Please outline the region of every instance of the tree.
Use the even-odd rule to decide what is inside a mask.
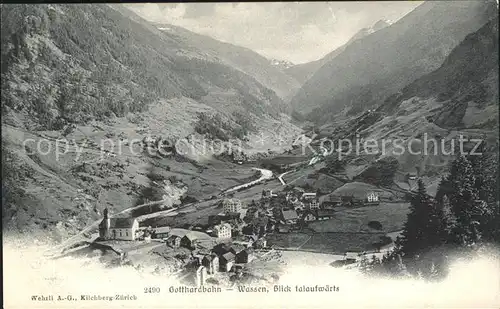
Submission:
[[[456,218],[456,223],[450,235],[450,241],[456,245],[467,246],[477,243],[481,237],[481,217],[487,214],[489,211],[486,203],[479,199],[479,193],[476,187],[476,179],[473,167],[468,159],[464,156],[461,156],[454,161],[453,160],[448,179],[449,185],[452,189],[448,196],[451,210]]]
[[[359,268],[362,273],[369,273],[372,267],[372,266],[369,261],[366,255],[363,255],[359,263]]]
[[[411,197],[411,205],[410,212],[401,237],[396,240],[394,252],[383,257],[380,270],[394,274],[401,273],[398,269],[399,262],[397,257],[401,255],[405,266],[413,274],[435,280],[442,278],[447,272],[447,252],[450,245],[454,247],[467,247],[481,242],[500,241],[500,218],[497,191],[497,169],[495,156],[476,158],[461,156],[452,162],[448,176],[443,178],[439,184],[434,200],[426,194],[423,182],[419,180],[417,194]]]
[[[411,203],[410,211],[402,233],[402,237],[399,239],[397,244],[402,254],[407,258],[411,258],[443,243],[444,239],[444,222],[442,210],[436,202],[427,194],[425,186],[423,182],[419,179],[417,194],[412,198]]]
[[[495,155],[489,155],[486,149],[486,145],[483,141],[475,152],[482,155],[471,155],[467,157],[470,161],[475,178],[474,187],[477,192],[480,201],[477,201],[477,211],[481,214],[477,216],[479,232],[485,241],[492,241],[500,243],[500,212],[498,200],[498,157]]]
[[[486,152],[486,144],[482,141],[478,148],[475,152],[483,155],[470,155],[466,157],[470,162],[475,178],[474,187],[478,192],[479,198],[489,204],[498,201],[497,189],[498,175],[498,161],[496,157],[488,155]]]

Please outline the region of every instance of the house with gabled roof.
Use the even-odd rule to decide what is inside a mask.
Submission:
[[[305,211],[302,215],[302,217],[305,222],[316,221],[317,219],[317,213],[316,211],[312,211],[308,210],[309,211]]]
[[[181,237],[177,235],[170,235],[166,240],[166,244],[171,247],[173,248],[177,248],[180,247],[181,241]]]
[[[252,260],[254,250],[252,249],[254,248],[250,247],[243,250],[238,253],[237,254],[235,259],[236,263],[247,263]]]
[[[341,196],[342,207],[343,206],[354,206],[355,204],[355,199],[353,195],[343,195],[345,196]]]
[[[196,245],[197,240],[198,240],[196,235],[193,233],[188,233],[182,237],[180,241],[180,245],[186,248],[190,249],[194,249]]]
[[[378,205],[380,202],[379,196],[378,194],[374,192],[370,192],[369,194],[368,192],[366,199],[366,203],[369,204]]]
[[[321,209],[317,211],[317,220],[325,220],[330,219],[334,217],[335,217],[335,210],[331,209]]]
[[[336,195],[330,195],[327,197],[323,198],[322,202],[321,200],[321,206],[319,206],[323,209],[332,209],[342,205],[343,202],[340,196]]]
[[[165,227],[158,227],[153,229],[153,237],[151,238],[163,239],[167,239],[169,236],[171,228],[167,226],[163,226]]]
[[[235,262],[235,254],[231,252],[228,252],[219,257],[219,269],[220,271],[229,272],[234,264]]]
[[[232,252],[236,255],[242,251],[246,249],[246,246],[242,244],[234,243],[232,243],[230,247],[231,247],[231,252]]]
[[[207,268],[207,272],[210,274],[213,274],[219,271],[219,258],[216,254],[212,253],[213,254],[208,254],[204,256],[201,262],[201,264]]]
[[[229,245],[225,243],[222,243],[218,244],[212,248],[212,252],[219,256],[219,257],[228,252],[231,252],[236,253],[233,248]]]

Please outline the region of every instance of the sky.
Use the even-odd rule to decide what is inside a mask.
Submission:
[[[395,22],[419,5],[422,1],[376,1],[372,2],[251,2],[235,3],[154,3],[126,4],[130,9],[149,21],[173,24],[201,34],[208,35],[218,40],[249,48],[266,57],[290,61],[297,64],[317,60],[345,43],[360,29],[371,26],[381,19],[388,20]]]

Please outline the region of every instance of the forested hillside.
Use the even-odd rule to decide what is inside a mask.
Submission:
[[[296,80],[285,73],[277,66],[264,57],[249,49],[216,40],[210,37],[195,33],[183,28],[168,24],[155,24],[158,28],[169,36],[175,37],[185,44],[202,53],[210,56],[253,77],[263,85],[276,92],[277,95],[283,99],[290,99],[301,85]]]
[[[267,113],[276,116],[283,107],[282,101],[275,93],[244,73],[192,48],[176,36],[163,32],[137,17],[133,19],[125,15],[122,10],[116,10],[104,4],[92,5],[18,5],[1,6],[2,24],[2,106],[5,112],[9,108],[24,116],[23,123],[32,128],[56,129],[71,121],[79,123],[114,115],[119,116],[146,110],[149,104],[158,100],[184,96],[229,113],[238,110],[258,114]],[[222,94],[226,95],[224,102],[230,101],[233,108],[227,111],[227,104],[221,104],[218,98]]]
[[[438,110],[434,121],[437,125],[445,127],[459,127],[468,126],[462,121],[476,125],[491,127],[498,123],[497,115],[499,98],[498,87],[498,69],[498,17],[485,24],[482,28],[466,37],[458,46],[454,48],[440,68],[418,79],[404,88],[400,93],[389,98],[379,109],[385,112],[398,112],[399,103],[413,97],[427,98],[434,97],[445,104]],[[468,109],[474,109],[483,112],[484,117],[471,122],[472,119],[463,119]]]
[[[356,33],[352,38],[343,45],[337,48],[331,52],[326,55],[322,58],[315,61],[294,65],[284,70],[289,75],[293,77],[303,85],[307,80],[313,76],[315,72],[319,69],[325,64],[332,60],[343,51],[345,50],[345,48],[353,42],[362,38],[377,31],[389,26],[388,21],[380,20],[371,27],[363,28]]]
[[[89,4],[10,4],[1,6],[2,170],[2,195],[3,221],[6,231],[55,231],[59,238],[67,232],[75,232],[100,217],[104,207],[115,213],[148,200],[160,200],[166,194],[177,192],[169,203],[178,202],[179,195],[185,194],[192,198],[206,198],[219,193],[223,189],[239,183],[230,172],[227,176],[214,168],[200,166],[197,160],[212,160],[211,148],[205,146],[204,141],[238,139],[247,143],[252,142],[252,136],[262,131],[277,133],[280,129],[291,136],[299,129],[283,119],[282,111],[287,111],[284,102],[275,92],[244,71],[179,35],[161,30],[121,5]],[[151,155],[148,150],[157,146],[157,138],[170,141],[182,140],[181,145],[188,149],[183,155]],[[109,155],[102,142],[124,145],[109,150],[114,154]],[[60,157],[57,144],[62,140],[69,143]],[[48,152],[36,151],[40,143],[49,148]],[[157,181],[168,181],[167,185],[158,188]],[[235,174],[245,174],[249,168],[242,168]],[[130,149],[135,146],[140,150],[132,154]],[[152,140],[151,145],[142,142]]]

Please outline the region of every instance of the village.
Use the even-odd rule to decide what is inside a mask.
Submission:
[[[120,254],[120,259],[125,260],[132,251],[139,252],[143,249],[148,250],[154,249],[164,256],[174,257],[182,261],[176,271],[191,284],[199,287],[207,284],[210,280],[234,282],[244,280],[248,265],[266,260],[269,254],[280,255],[275,246],[268,243],[268,237],[278,234],[285,234],[304,229],[310,223],[331,219],[335,216],[336,208],[352,208],[362,206],[376,206],[380,203],[378,193],[370,192],[363,200],[350,195],[336,196],[320,199],[316,192],[307,192],[300,187],[286,186],[284,190],[275,193],[269,189],[264,189],[259,199],[246,203],[236,198],[229,196],[217,202],[218,214],[208,216],[207,224],[192,225],[182,228],[171,226],[140,226],[138,218],[124,217],[111,217],[106,208],[99,226],[99,236],[92,246],[103,249],[110,249]],[[132,246],[133,250],[124,251],[116,248],[122,248]]]

